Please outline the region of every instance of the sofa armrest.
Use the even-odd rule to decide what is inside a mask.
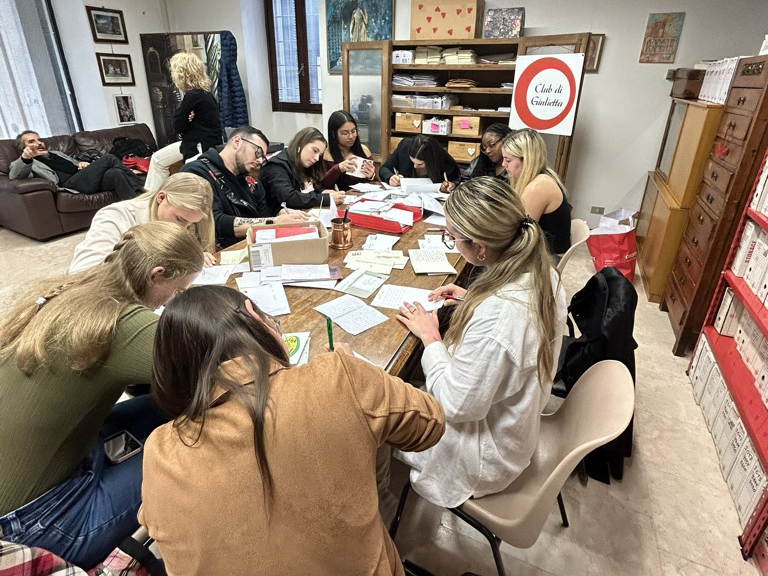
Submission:
[[[10,180],[7,178],[0,178],[0,193],[6,193],[25,194],[38,191],[47,190],[54,192],[58,191],[56,185],[49,181],[42,178],[25,178]]]

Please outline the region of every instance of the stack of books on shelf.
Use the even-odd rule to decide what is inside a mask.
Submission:
[[[711,62],[708,64],[701,89],[699,95],[699,99],[709,102],[720,104],[725,104],[726,99],[732,79],[739,61],[739,57],[734,57]]]
[[[441,57],[442,63],[450,65],[458,65],[477,64],[477,56],[474,50],[469,49],[451,48],[442,51]]]
[[[420,65],[436,65],[441,63],[441,58],[442,48],[437,46],[418,46],[415,51],[415,64]]]

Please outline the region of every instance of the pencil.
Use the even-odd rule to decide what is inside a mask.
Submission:
[[[327,317],[327,328],[329,348],[332,353],[334,351],[333,336],[332,321],[330,317]]]

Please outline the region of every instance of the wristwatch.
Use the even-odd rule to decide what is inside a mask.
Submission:
[[[273,225],[274,223],[274,219],[266,219],[265,222],[266,225]]]

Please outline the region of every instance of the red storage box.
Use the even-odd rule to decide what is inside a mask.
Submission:
[[[379,216],[374,215],[349,212],[348,217],[353,225],[384,232],[399,233],[403,233],[409,230],[411,226],[404,226],[395,221],[387,220]],[[421,208],[397,203],[392,207],[404,210],[414,213],[414,222],[419,222],[422,218]],[[366,202],[366,200],[360,200],[357,202]]]

